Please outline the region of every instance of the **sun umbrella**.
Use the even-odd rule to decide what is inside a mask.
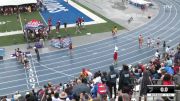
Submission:
[[[89,87],[85,84],[81,83],[83,84],[76,85],[73,89],[72,92],[74,93],[72,94],[79,95],[81,95],[79,94],[85,92],[86,93],[90,93],[90,87]]]

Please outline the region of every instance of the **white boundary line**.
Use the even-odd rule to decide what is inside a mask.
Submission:
[[[86,45],[94,43],[108,39],[110,38],[108,36],[108,38],[94,42],[86,44]],[[155,20],[157,21],[155,23],[156,23],[160,22],[158,21],[161,20],[160,18],[162,17],[164,16],[161,16],[159,19],[158,17],[159,20]],[[147,27],[143,28],[145,29],[141,29],[143,30],[149,28]],[[165,14],[163,11],[163,15]],[[126,33],[125,31],[123,34]],[[156,18],[155,16],[154,20]],[[155,25],[154,23],[152,25]],[[129,35],[125,36],[126,37]],[[83,46],[85,45],[80,45]],[[56,51],[51,51],[54,52]],[[52,52],[47,52],[50,53]],[[130,35],[132,35],[131,33]],[[94,46],[96,46],[95,44]],[[79,45],[78,47],[80,47]],[[59,51],[58,49],[57,51]],[[156,16],[157,16],[157,15],[156,14]],[[152,21],[152,20],[151,19],[151,21]],[[147,23],[148,23],[148,22],[147,21]],[[162,24],[162,23],[161,22],[161,24]],[[140,27],[141,27],[141,26],[140,25]],[[156,26],[156,27],[157,27],[158,26]],[[140,31],[141,31],[141,30],[140,29]],[[124,38],[124,37],[123,36],[123,38]],[[104,44],[104,43],[103,42],[103,44]],[[91,47],[91,46],[90,45],[90,47]],[[93,46],[92,45],[92,47],[93,47]],[[43,54],[44,54],[44,53],[43,52]],[[51,55],[50,54],[50,56],[51,56]],[[1,64],[0,63],[0,65],[1,65]]]
[[[172,19],[171,23],[173,21]],[[176,16],[175,17],[176,19]],[[167,31],[168,31],[168,30],[167,29]]]
[[[38,12],[46,25],[48,25],[46,21],[40,12],[39,10]]]
[[[71,6],[75,8],[86,15],[87,16],[94,20],[96,23],[106,23],[106,21],[98,16],[92,13],[86,9],[82,7],[70,0],[68,2]]]
[[[59,73],[65,75],[69,77],[73,77],[65,73],[57,71],[53,69],[48,67],[45,65],[38,63],[40,62],[34,61],[43,67],[47,69],[45,70],[50,70],[56,72],[54,73]]]
[[[20,14],[19,12],[19,17],[22,30],[23,31],[22,19],[21,18]]]
[[[155,25],[155,24],[148,25],[148,23],[150,23],[151,21],[155,20],[155,22],[154,23],[158,23],[160,19],[161,20],[161,19],[157,18],[157,16],[159,16],[160,15],[159,13],[160,13],[160,10],[158,10],[158,14],[155,17],[152,18],[152,20],[150,20],[145,23],[135,28],[132,30],[131,33],[133,30],[137,30],[139,28],[143,27],[143,26],[148,25],[148,26]],[[90,42],[86,44],[80,45],[78,47],[85,46],[85,45],[89,45],[89,44],[97,43],[97,42],[103,41],[108,39],[112,37],[105,38],[97,41]],[[53,52],[56,52],[61,50],[55,50],[55,51],[51,51],[51,52],[45,52],[41,54],[46,54],[46,53],[53,53]],[[121,33],[121,36],[122,34],[126,34],[127,32],[123,32],[123,33]],[[149,27],[146,27],[142,30],[149,28]],[[8,60],[12,58],[4,59],[4,60]],[[163,16],[165,14],[165,12],[163,12]],[[160,4],[156,4],[160,6]],[[155,19],[158,19],[158,20],[155,20]],[[161,15],[160,18],[162,17]],[[120,35],[118,35],[119,37]],[[62,50],[64,50],[63,48]],[[159,8],[160,9],[160,8]],[[162,14],[161,14],[162,15]],[[1,64],[0,65],[1,65]]]
[[[50,81],[56,79],[58,79],[63,78],[68,76],[60,76],[62,77],[57,77],[44,80],[39,81],[41,84],[41,82]],[[91,70],[92,71],[103,68],[104,66],[105,68],[109,66],[110,64],[106,65],[100,66],[89,70]],[[130,64],[138,63],[138,62],[149,58],[153,56],[148,56],[148,57],[135,61]],[[79,74],[81,72],[77,72],[77,73],[70,74],[71,76]],[[179,44],[177,44],[172,47],[175,47],[177,45]],[[117,62],[120,63],[120,61]],[[117,69],[119,69],[118,67]],[[144,54],[144,53],[143,52],[143,54]]]
[[[173,20],[172,19],[172,21],[173,21]],[[157,30],[157,32],[158,32],[158,31]]]
[[[64,71],[73,70],[73,69],[79,68],[83,66],[77,67],[76,68],[71,68],[71,69],[64,70],[60,72],[64,72]],[[170,34],[164,38],[165,39],[175,34],[172,33]],[[128,58],[123,60],[127,60],[127,59],[130,59],[136,57],[134,56],[134,57]],[[164,33],[172,29],[174,26],[172,27],[170,29],[164,32]],[[180,20],[178,22],[175,26],[177,26],[179,24]],[[142,54],[152,51],[151,49],[150,51],[147,51]],[[43,70],[40,70],[38,71],[39,72],[39,71],[43,71],[48,69],[43,69]],[[128,54],[124,54],[120,56],[123,56]],[[111,59],[103,60],[103,61],[106,61]],[[88,66],[93,64],[90,64],[85,66]],[[100,62],[95,62],[95,63],[100,63]],[[49,74],[53,74],[53,73],[49,73]],[[178,30],[173,33],[177,32]],[[163,34],[160,34],[159,36]],[[133,52],[130,52],[130,53],[133,53]],[[139,56],[139,55],[136,55],[136,56]],[[45,74],[45,75],[48,75],[48,74]],[[40,75],[40,76],[43,76],[43,75]],[[135,51],[137,51],[136,49]],[[90,61],[91,59],[89,59]],[[88,61],[88,60],[85,60]],[[65,66],[65,65],[62,65]],[[101,62],[103,62],[101,61]],[[172,34],[172,35],[171,34]],[[157,36],[158,37],[158,36]],[[143,49],[144,49],[144,48]],[[138,50],[139,50],[139,49]],[[108,54],[109,55],[109,54]],[[140,55],[141,55],[141,54]],[[107,55],[106,55],[107,56]],[[76,64],[76,63],[75,63]],[[59,66],[58,66],[59,67]],[[60,66],[61,67],[61,66]],[[55,67],[56,68],[56,67]],[[54,69],[54,68],[53,68]],[[59,69],[59,68],[58,69]]]

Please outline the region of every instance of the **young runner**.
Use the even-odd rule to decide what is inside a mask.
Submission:
[[[151,40],[151,45],[153,49],[154,47],[155,42],[154,38]]]
[[[114,26],[112,30],[112,36],[115,37],[117,32],[117,26]]]
[[[114,55],[113,59],[114,57],[114,65],[117,65],[118,61],[118,48],[119,47],[115,46]]]
[[[147,46],[150,47],[151,45],[151,41],[150,37],[148,37],[147,42]]]
[[[140,34],[138,39],[139,41],[139,48],[142,48],[143,40],[143,38],[141,34]]]
[[[159,36],[156,41],[157,45],[158,50],[159,49],[160,43],[161,42]]]

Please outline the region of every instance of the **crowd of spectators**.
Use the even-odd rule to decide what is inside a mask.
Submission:
[[[12,6],[6,6],[0,7],[0,15],[7,15],[18,14],[22,12],[30,12],[38,10],[37,9],[37,8],[36,4],[26,4],[26,5]]]
[[[90,72],[90,70],[83,68],[78,78],[75,79],[67,83],[55,85],[50,82],[46,84],[40,89],[33,89],[32,91],[26,92],[25,96],[22,95],[18,92],[15,93],[12,98],[16,101],[115,101],[115,99],[119,101],[128,101],[132,98],[133,92],[134,87],[135,89],[135,85],[140,85],[140,89],[139,90],[140,94],[139,97],[139,101],[141,101],[141,97],[144,97],[144,101],[147,101],[147,96],[146,98],[148,87],[147,89],[147,85],[154,85],[158,84],[163,85],[176,85],[176,89],[180,89],[180,71],[179,73],[180,65],[180,43],[177,47],[177,50],[174,55],[171,54],[166,51],[165,50],[164,55],[157,57],[152,58],[149,63],[145,64],[141,63],[137,63],[139,64],[133,66],[124,64],[122,70],[116,70],[112,64],[109,68],[109,72],[105,71],[98,71],[94,73],[94,74]],[[157,101],[168,101],[167,97],[162,99],[157,99]],[[2,101],[9,101],[7,97],[2,97]]]

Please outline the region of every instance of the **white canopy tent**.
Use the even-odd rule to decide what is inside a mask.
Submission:
[[[143,0],[130,0],[130,2],[137,4],[143,5],[148,4],[152,4],[152,2],[150,2]]]
[[[0,6],[15,6],[19,5],[28,4],[37,3],[37,0],[0,0]]]

